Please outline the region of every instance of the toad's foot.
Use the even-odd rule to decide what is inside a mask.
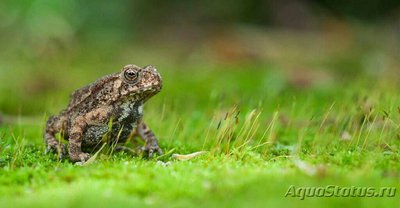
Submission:
[[[70,153],[70,160],[74,162],[85,162],[91,157],[90,154],[82,152],[77,154],[73,154],[71,155]]]
[[[142,146],[141,151],[147,155],[147,157],[151,158],[155,155],[153,154],[163,155],[163,152],[157,143],[148,143],[150,144],[146,144],[143,148]]]

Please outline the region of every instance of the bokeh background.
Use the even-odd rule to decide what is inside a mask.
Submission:
[[[290,186],[302,187],[306,186],[323,187],[329,185],[369,187],[396,187],[400,191],[400,108],[400,0],[394,0],[184,0],[162,1],[148,0],[0,0],[0,203],[2,207],[45,207],[56,204],[60,207],[143,207],[147,206],[168,207],[265,207],[291,206],[296,207],[399,207],[399,197],[366,198],[356,197],[310,198],[303,200],[284,196]],[[111,148],[81,167],[67,160],[59,162],[57,155],[44,154],[43,130],[46,118],[65,108],[73,91],[107,74],[117,72],[126,64],[155,65],[162,76],[164,83],[163,90],[145,105],[144,119],[154,132],[166,154],[151,160],[115,152]],[[170,155],[195,153],[202,150],[209,152],[188,161],[180,161]]]
[[[378,76],[382,76],[389,82],[397,79],[400,63],[400,2],[395,0],[376,1],[372,0],[359,1],[293,0],[274,1],[267,0],[173,1],[138,0],[100,1],[2,0],[0,6],[0,113],[15,115],[39,115],[56,112],[66,105],[69,93],[103,75],[120,70],[123,65],[131,63],[139,65],[155,65],[165,77],[166,89],[159,100],[172,99],[192,99],[194,104],[207,101],[195,94],[209,95],[231,93],[232,101],[249,91],[256,92],[273,100],[288,88],[302,90],[313,88],[325,90],[353,80],[361,75],[372,82]]]

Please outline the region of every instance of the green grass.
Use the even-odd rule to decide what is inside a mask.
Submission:
[[[45,117],[56,113],[66,105],[71,91],[94,80],[102,75],[118,70],[119,66],[132,61],[129,55],[108,57],[107,53],[98,52],[106,59],[96,63],[94,57],[82,58],[80,54],[64,60],[60,57],[43,58],[34,66],[28,68],[29,59],[12,73],[0,70],[2,77],[0,105],[3,113],[15,114],[0,126],[0,203],[2,207],[41,207],[46,206],[69,207],[145,206],[164,207],[217,207],[316,206],[336,207],[340,206],[389,207],[399,206],[399,193],[394,197],[347,197],[315,198],[284,197],[290,186],[302,187],[335,185],[339,186],[386,187],[396,187],[400,192],[400,117],[397,79],[388,71],[377,76],[369,74],[357,65],[359,54],[345,59],[331,55],[313,60],[303,60],[302,64],[314,69],[288,72],[289,66],[278,58],[266,63],[253,63],[225,64],[208,62],[168,63],[169,57],[164,57],[165,51],[161,50],[155,56],[161,58],[155,61],[164,79],[164,87],[161,93],[149,101],[145,107],[145,120],[159,138],[161,146],[168,155],[148,160],[122,153],[100,156],[92,163],[86,166],[75,165],[68,161],[58,161],[55,155],[45,155],[42,134]],[[208,153],[187,161],[181,161],[171,158],[172,153],[187,154],[204,150]],[[143,53],[137,60],[141,65],[154,60]],[[359,73],[354,77],[354,71],[346,72],[347,67],[358,66]],[[295,79],[307,73],[311,75],[303,81]]]

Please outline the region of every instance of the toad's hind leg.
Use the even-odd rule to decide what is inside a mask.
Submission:
[[[61,117],[61,118],[57,116],[53,116],[48,119],[48,120],[46,124],[45,134],[44,135],[44,139],[46,144],[46,148],[45,153],[47,153],[51,151],[57,152],[61,160],[66,154],[66,146],[61,144],[60,143],[56,138],[55,135],[64,131],[65,121],[66,120]]]
[[[84,131],[87,126],[87,122],[86,122],[84,117],[80,116],[78,116],[72,124],[70,133],[68,149],[69,156],[71,161],[76,162],[83,162],[87,161],[90,157],[91,156],[87,153],[82,152],[82,143],[83,135]]]
[[[84,134],[87,129],[89,124],[98,123],[103,123],[101,124],[107,123],[110,118],[110,115],[112,108],[108,107],[101,107],[91,111],[83,116],[79,116],[75,118],[70,127],[68,135],[69,135],[69,140],[68,151],[71,161],[76,162],[85,162],[90,158],[90,154],[82,152],[82,146],[83,140],[88,138],[84,138]]]

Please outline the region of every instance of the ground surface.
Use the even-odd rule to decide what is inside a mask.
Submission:
[[[372,44],[365,51],[365,43],[339,48],[320,47],[321,40],[309,40],[308,35],[298,41],[272,33],[268,37],[273,40],[278,35],[280,41],[257,57],[221,52],[216,60],[206,62],[195,53],[188,56],[186,51],[171,56],[178,57],[171,64],[167,49],[154,48],[144,52],[138,49],[121,49],[114,53],[101,51],[97,54],[89,53],[90,46],[82,47],[76,55],[53,53],[28,57],[21,56],[22,62],[6,56],[0,60],[4,66],[13,66],[13,71],[1,70],[1,109],[3,113],[15,116],[5,116],[0,127],[0,202],[3,207],[27,206],[34,207],[51,206],[72,207],[132,205],[165,207],[264,207],[268,205],[335,207],[339,206],[396,207],[400,205],[400,192],[394,197],[336,197],[316,198],[284,197],[290,187],[326,186],[395,187],[400,191],[400,111],[400,102],[396,70],[389,70],[399,66],[389,49]],[[44,155],[42,132],[45,118],[66,106],[70,92],[102,75],[116,71],[121,66],[132,62],[141,65],[150,63],[157,66],[163,77],[165,86],[160,94],[149,101],[145,107],[145,119],[159,138],[161,146],[167,154],[161,157],[148,160],[121,153],[99,155],[94,162],[85,166],[75,165],[68,161],[58,161],[55,155]],[[203,150],[208,153],[187,161],[179,161],[171,157],[172,153],[186,154]],[[287,49],[284,45],[297,44]],[[327,40],[321,43],[331,43]]]

